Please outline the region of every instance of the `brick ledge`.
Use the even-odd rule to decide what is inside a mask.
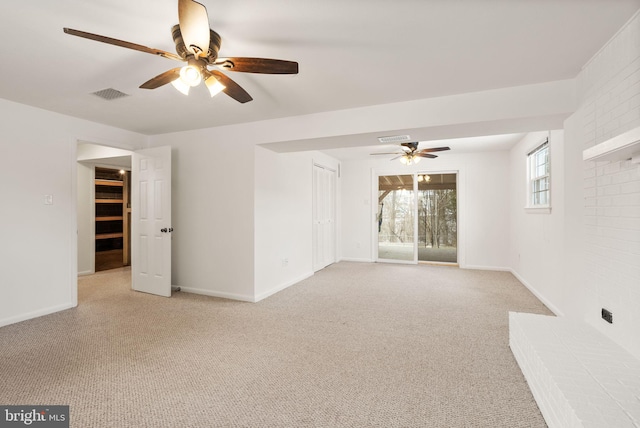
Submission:
[[[640,362],[627,351],[587,324],[550,316],[509,312],[509,344],[549,428],[597,427],[640,428]]]

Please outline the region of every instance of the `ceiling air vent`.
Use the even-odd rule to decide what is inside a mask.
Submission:
[[[387,144],[392,143],[405,142],[410,141],[410,136],[408,135],[399,135],[397,136],[392,136],[378,137],[379,142],[382,143]]]
[[[107,88],[109,89],[105,89],[92,93],[92,94],[109,101],[114,100],[120,98],[129,96],[129,94],[127,94],[112,88]]]

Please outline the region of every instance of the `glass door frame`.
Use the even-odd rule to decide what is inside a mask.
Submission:
[[[401,172],[384,170],[376,171],[372,169],[372,224],[372,260],[376,262],[385,263],[408,264],[418,264],[418,232],[418,183],[417,176],[421,175],[456,174],[456,186],[457,204],[456,208],[457,238],[456,255],[457,263],[433,262],[439,264],[450,265],[463,267],[464,261],[461,261],[461,255],[460,246],[464,239],[461,232],[461,195],[463,188],[461,178],[462,174],[460,170],[418,170]],[[413,260],[385,259],[379,258],[379,246],[378,223],[377,219],[379,206],[378,202],[379,188],[379,179],[383,176],[391,176],[410,175],[413,177],[413,209],[414,213],[413,230]],[[430,262],[421,262],[424,263],[432,263]]]
[[[411,260],[403,259],[379,258],[379,234],[376,226],[374,236],[375,245],[373,246],[374,256],[374,261],[382,263],[411,264],[417,264],[418,250],[416,243],[418,235],[417,225],[418,227],[417,210],[417,173],[409,172],[404,172],[402,173],[385,173],[375,174],[375,182],[374,191],[375,197],[374,201],[378,201],[379,189],[379,183],[380,177],[389,176],[411,176],[413,184],[412,188],[413,196],[412,206],[413,216],[413,256]],[[379,203],[374,204],[376,220],[374,226],[378,224],[377,220]]]

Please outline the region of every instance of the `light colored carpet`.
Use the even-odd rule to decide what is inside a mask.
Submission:
[[[70,404],[72,427],[527,427],[546,426],[508,345],[508,311],[551,313],[509,273],[465,270],[441,266],[376,264],[340,262],[257,304],[245,303],[178,292],[170,299],[130,291],[128,267],[80,278],[78,308],[0,328],[0,404]]]

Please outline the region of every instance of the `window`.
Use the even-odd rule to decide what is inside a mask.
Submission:
[[[548,140],[527,154],[528,166],[528,197],[527,208],[544,208],[548,209],[550,206],[550,165],[549,146]]]

